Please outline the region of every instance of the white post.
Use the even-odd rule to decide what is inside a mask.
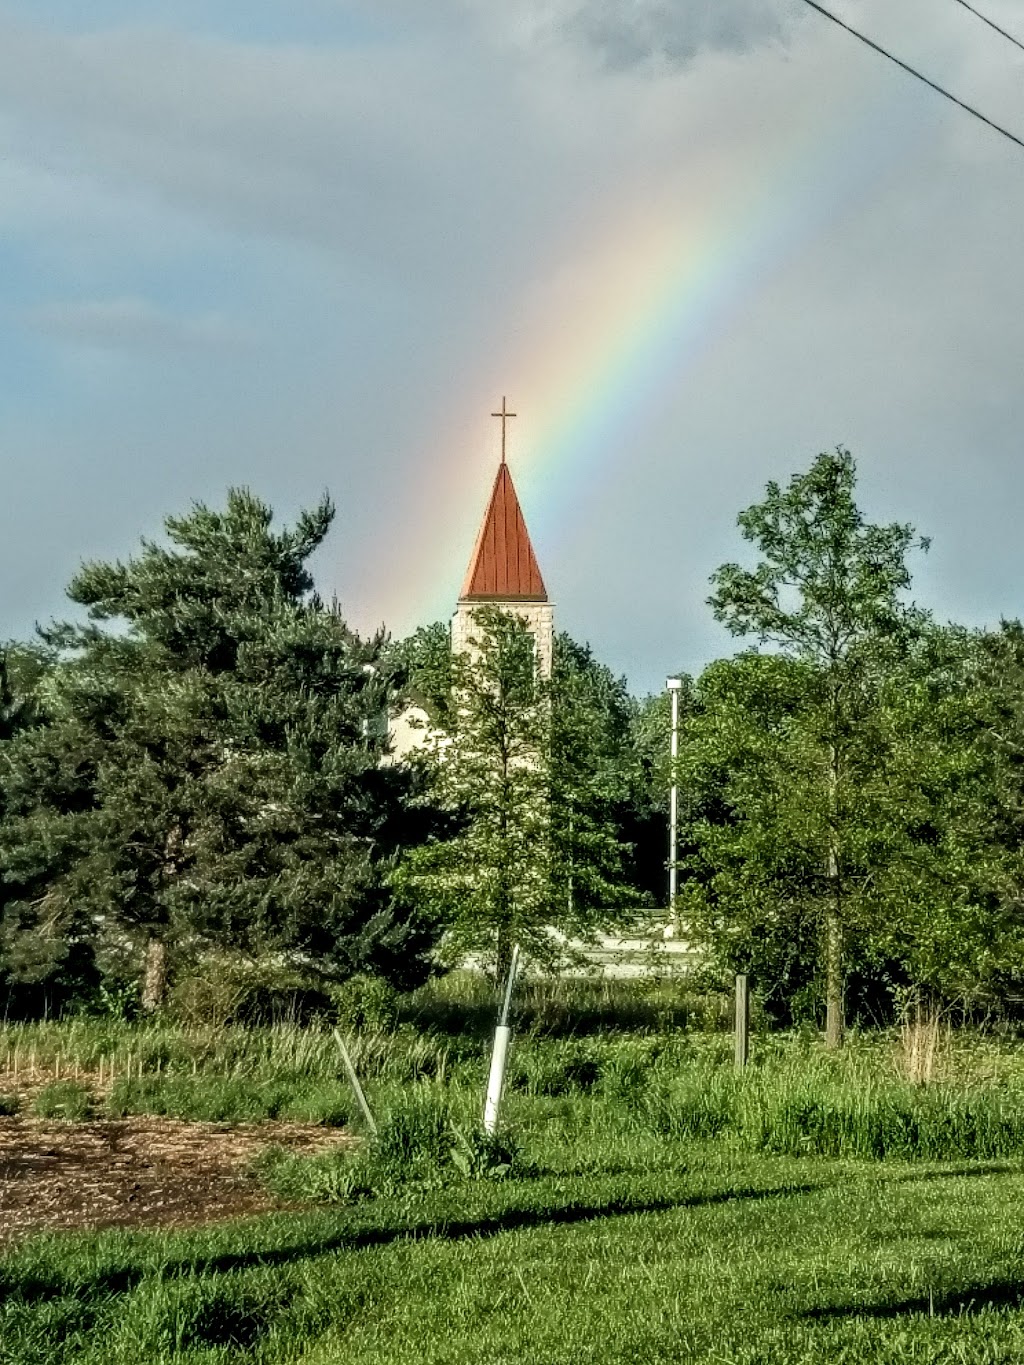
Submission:
[[[677,892],[677,848],[678,802],[677,773],[679,709],[679,694],[682,684],[680,678],[669,678],[665,685],[671,696],[671,748],[670,826],[669,839],[669,935],[675,935],[678,931],[675,908]]]
[[[486,1095],[483,1126],[486,1133],[492,1134],[496,1131],[511,1031],[508,1021],[512,992],[518,964],[520,950],[517,944],[513,950],[502,1008],[496,1028]]]

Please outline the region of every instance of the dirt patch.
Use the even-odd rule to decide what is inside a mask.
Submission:
[[[253,1158],[271,1144],[306,1153],[354,1143],[350,1134],[313,1125],[284,1123],[225,1125],[149,1117],[74,1124],[22,1118],[0,1118],[0,1245],[8,1245],[33,1232],[51,1229],[196,1225],[220,1219],[282,1207],[247,1169]]]

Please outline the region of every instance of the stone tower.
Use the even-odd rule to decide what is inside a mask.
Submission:
[[[551,675],[553,648],[553,607],[548,597],[508,467],[503,458],[498,470],[488,506],[475,543],[452,623],[452,647],[454,652],[463,652],[471,647],[474,610],[486,605],[493,605],[514,613],[521,618],[535,638],[539,673],[543,678]]]

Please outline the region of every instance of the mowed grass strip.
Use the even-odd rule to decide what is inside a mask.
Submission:
[[[484,1183],[304,1215],[275,1215],[206,1232],[170,1235],[117,1234],[39,1239],[0,1263],[0,1359],[7,1365],[77,1362],[301,1362],[392,1363],[723,1361],[784,1365],[816,1361],[1010,1362],[1024,1359],[1024,1174],[1019,1163],[888,1165],[735,1155],[712,1148],[662,1146],[641,1174],[547,1176],[492,1185]]]

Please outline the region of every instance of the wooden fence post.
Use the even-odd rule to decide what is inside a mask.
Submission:
[[[737,974],[735,981],[735,1066],[737,1070],[743,1070],[747,1064],[749,1055],[749,977],[745,974]]]

